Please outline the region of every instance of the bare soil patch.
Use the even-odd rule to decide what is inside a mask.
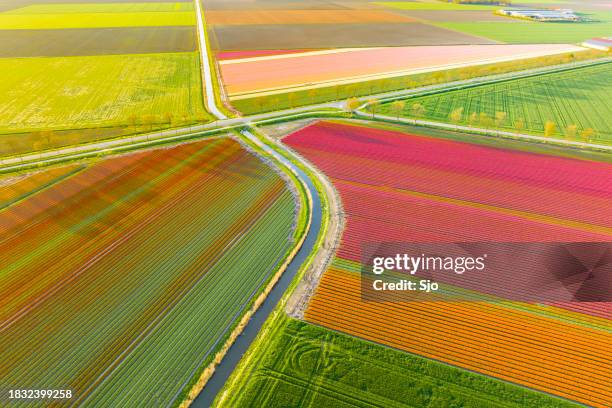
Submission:
[[[206,13],[207,23],[213,25],[239,25],[262,24],[335,24],[358,23],[394,23],[415,22],[414,18],[407,16],[379,10],[230,10],[211,10]]]

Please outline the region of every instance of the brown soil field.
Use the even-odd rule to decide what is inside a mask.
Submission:
[[[183,52],[191,52],[196,50],[196,35],[193,27],[183,26],[171,27],[144,27],[76,29],[48,30],[0,30],[0,57],[45,57],[68,56],[82,56],[120,54]]]
[[[396,23],[415,22],[415,19],[410,17],[385,11],[373,10],[230,10],[209,10],[206,15],[207,23],[213,25],[244,25],[267,24],[335,24],[358,23]]]
[[[218,25],[209,28],[209,37],[212,48],[217,51],[272,49],[306,49],[391,46],[434,45],[495,44],[493,41],[420,23],[407,23],[403,24],[344,24],[340,26],[332,24],[303,24],[287,25],[283,24],[269,25],[250,25],[236,26],[228,25],[224,26]]]

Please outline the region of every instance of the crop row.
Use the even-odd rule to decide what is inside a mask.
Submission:
[[[612,399],[608,368],[612,338],[606,329],[609,325],[600,312],[590,316],[580,314],[596,309],[609,310],[609,304],[591,307],[575,303],[556,304],[566,310],[550,306],[488,301],[488,295],[464,291],[465,283],[449,291],[469,295],[476,302],[408,302],[390,292],[383,302],[364,301],[358,273],[364,242],[541,242],[608,241],[612,235],[612,224],[608,209],[612,204],[609,164],[583,161],[495,149],[387,131],[324,123],[308,127],[289,136],[285,141],[326,173],[340,193],[347,220],[335,265],[326,272],[306,314],[308,321],[391,346],[591,405],[608,406]],[[510,284],[519,282],[522,271],[504,278]],[[469,282],[469,289],[486,292],[486,288],[477,282]]]
[[[96,405],[165,405],[180,398],[198,371],[211,360],[217,346],[282,259],[290,246],[294,213],[294,201],[281,178],[234,142],[223,139],[104,160],[0,213],[6,227],[0,245],[4,277],[0,281],[2,324],[0,332],[4,346],[1,365],[7,384],[71,388],[75,395],[71,404],[87,402]]]
[[[359,80],[386,79],[399,76],[427,72],[443,76],[448,69],[481,65],[508,61],[510,55],[515,60],[579,51],[583,49],[570,45],[553,45],[549,44],[519,45],[449,45],[399,47],[383,47],[343,50],[336,52],[293,54],[288,58],[284,55],[268,58],[237,60],[230,63],[220,63],[228,94],[231,98],[237,95],[246,95],[269,91],[271,94],[312,87],[316,85],[343,85],[350,84],[357,89]],[[318,92],[315,86],[312,92]],[[371,16],[372,11],[366,11]]]
[[[365,302],[360,300],[359,277],[345,272],[332,270],[327,272],[319,289],[306,314],[306,320],[405,350],[463,367],[596,406],[609,406],[612,396],[606,361],[610,361],[610,347],[612,340],[608,333],[560,323],[535,318],[526,313],[510,313],[501,307],[489,304],[425,302],[393,303]]]

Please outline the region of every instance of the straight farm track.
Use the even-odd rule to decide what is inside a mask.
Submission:
[[[265,283],[277,269],[293,243],[295,200],[281,177],[231,139],[216,139],[103,160],[0,211],[0,299],[0,325],[2,388],[72,389],[74,396],[67,405],[114,406],[165,406],[181,400]]]
[[[132,131],[146,131],[175,124],[184,124],[207,120],[209,116],[204,107],[202,96],[197,53],[177,53],[85,56],[41,58],[0,58],[0,74],[6,79],[0,86],[0,114],[3,118],[0,128],[0,152],[6,155],[63,146],[67,143],[84,143],[105,135],[107,128],[118,127],[133,127]],[[48,132],[48,137],[36,137],[28,138],[32,145],[24,145],[24,132]],[[69,129],[93,129],[94,131],[83,131],[63,140],[63,136],[57,131]],[[47,81],[52,76],[55,81]]]

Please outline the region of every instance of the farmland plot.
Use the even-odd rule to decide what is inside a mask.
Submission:
[[[0,210],[14,204],[19,201],[23,200],[82,170],[86,166],[76,165],[65,166],[48,170],[22,175],[0,178]]]
[[[50,13],[32,14],[26,13],[18,14],[0,13],[0,30],[6,30],[23,29],[27,30],[36,29],[57,29],[80,28],[125,27],[154,26],[195,26],[195,13],[188,11],[165,11],[153,12],[123,12],[119,13],[107,12],[60,13],[56,14]]]
[[[385,47],[377,48],[328,50],[298,54],[292,53],[254,58],[235,59],[220,62],[221,71],[228,94],[233,101],[257,96],[264,97],[272,95],[309,89],[358,83],[363,81],[381,79],[482,65],[584,51],[584,48],[568,44],[562,45],[539,44],[537,45],[487,45],[453,46]]]
[[[386,9],[366,1],[344,1],[340,2],[318,1],[284,1],[204,1],[206,11],[211,47],[216,51],[229,51],[287,49],[308,49],[386,46],[477,44],[496,43],[493,41],[428,24],[390,8]]]
[[[275,407],[304,406],[308,404],[319,407],[354,407],[377,406],[393,407],[458,406],[475,408],[486,406],[504,407],[531,406],[557,408],[578,406],[571,403],[490,378],[348,336],[300,321],[286,319],[259,353],[261,361],[242,377],[244,381],[239,392],[228,393],[224,406],[258,406]]]
[[[276,49],[301,49],[367,47],[401,46],[424,45],[492,44],[496,41],[481,38],[428,24],[417,22],[404,23],[345,23],[340,25],[334,24],[280,24],[224,25],[211,26],[208,30],[211,41],[211,47],[216,50],[226,51],[241,50]]]
[[[608,36],[612,28],[612,14],[607,14],[605,19],[590,22],[570,24],[564,23],[543,23],[524,21],[513,21],[505,23],[491,22],[453,23],[436,23],[438,27],[457,31],[466,34],[478,36],[507,43],[521,44],[547,42],[556,43],[565,43],[570,42],[579,43],[593,37]]]
[[[281,177],[231,139],[218,139],[118,157],[94,163],[47,188],[10,205],[0,212],[0,292],[2,388],[72,389],[73,396],[69,403],[97,406],[164,406],[179,403],[205,366],[209,364],[235,324],[279,266],[294,242],[295,200]]]
[[[0,57],[4,58],[27,57],[61,57],[130,54],[172,53],[197,51],[194,27],[180,26],[169,27],[141,27],[68,29],[54,30],[0,30]]]
[[[348,219],[336,260],[325,274],[306,312],[306,320],[326,327],[587,404],[602,407],[612,404],[612,386],[606,362],[611,360],[610,304],[558,305],[574,311],[548,306],[517,303],[459,302],[364,302],[361,297],[360,268],[362,244],[366,242],[549,242],[567,241],[608,242],[612,236],[612,221],[608,209],[612,206],[611,169],[609,164],[508,151],[387,131],[329,123],[309,126],[289,136],[285,141],[327,174],[339,191]]]
[[[172,3],[155,2],[151,3],[89,3],[35,4],[0,13],[0,57],[64,56],[85,55],[195,51],[195,18],[193,10],[193,3]]]
[[[198,58],[196,53],[170,53],[164,54],[114,55],[85,57],[0,59],[0,73],[5,80],[0,84],[0,139],[6,147],[19,135],[3,136],[2,134],[32,131],[123,126],[131,126],[142,131],[177,123],[190,123],[209,119],[202,100]],[[50,135],[50,139],[55,139],[59,135]],[[39,143],[45,144],[44,138],[40,138]],[[59,144],[50,140],[52,146]]]
[[[392,104],[385,104],[378,111],[386,115],[394,116],[398,115],[415,117],[415,103],[423,107],[417,112],[419,117],[446,122],[455,122],[463,125],[529,132],[544,135],[547,121],[553,124],[549,136],[580,140],[594,140],[606,143],[612,143],[612,118],[609,111],[609,96],[612,91],[612,71],[610,63],[569,71],[481,86],[408,100],[401,112],[395,111]]]
[[[119,2],[115,3],[82,3],[36,4],[30,5],[3,13],[16,15],[25,14],[61,14],[84,13],[130,13],[153,12],[173,12],[194,11],[193,3],[189,2],[156,2],[152,3],[146,2],[135,3],[127,2]]]

